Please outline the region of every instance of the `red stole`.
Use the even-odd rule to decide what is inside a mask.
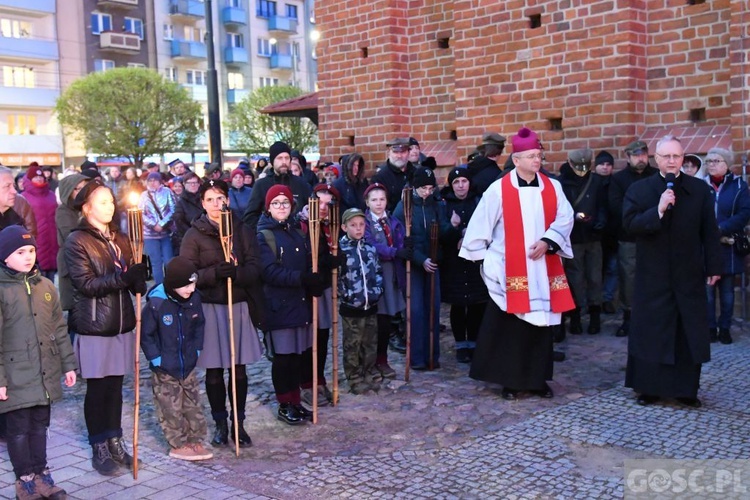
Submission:
[[[512,314],[531,313],[527,267],[527,246],[524,240],[523,215],[518,188],[512,185],[511,174],[503,177],[501,184],[503,218],[505,235],[507,312]],[[560,256],[548,253],[543,257],[545,258],[550,290],[551,310],[556,313],[561,313],[575,308]],[[536,175],[543,187],[541,194],[543,204],[545,231],[550,227],[556,216],[557,210],[557,195],[553,185],[544,175]],[[528,214],[527,217],[534,217],[536,214]]]

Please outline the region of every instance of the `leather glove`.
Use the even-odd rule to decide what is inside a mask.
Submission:
[[[327,254],[324,258],[324,266],[329,269],[337,268],[345,264],[346,260],[345,256],[341,253],[337,254],[339,255]]]
[[[140,279],[135,283],[129,287],[130,291],[135,295],[138,294],[145,295],[148,290],[147,283],[145,279],[141,280]]]
[[[226,278],[236,279],[236,267],[233,263],[229,262],[221,262],[215,266],[215,275],[217,280],[228,279]]]
[[[404,246],[404,248],[408,248],[413,250],[414,246],[414,242],[412,237],[410,235],[409,237],[405,237],[403,242]]]
[[[145,284],[146,280],[147,269],[145,263],[140,263],[131,265],[126,271],[121,274],[121,277],[128,287],[131,287],[141,282]]]
[[[397,250],[395,255],[399,258],[405,260],[410,260],[413,256],[413,248],[404,247]]]
[[[300,277],[302,284],[306,289],[310,289],[314,287],[322,287],[324,283],[322,275],[319,273],[303,272]]]

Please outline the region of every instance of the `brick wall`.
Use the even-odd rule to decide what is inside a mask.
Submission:
[[[426,146],[451,140],[451,130],[457,134],[455,163],[460,163],[474,147],[485,130],[494,130],[511,137],[523,124],[539,131],[553,167],[557,168],[571,148],[610,149],[618,158],[621,147],[644,134],[648,126],[692,126],[690,110],[705,109],[705,125],[731,125],[735,151],[748,151],[750,100],[749,52],[750,18],[748,0],[713,0],[700,5],[687,5],[687,0],[485,0],[425,1],[317,0],[316,15],[322,34],[319,59],[321,156],[329,158],[357,149],[371,162],[383,161],[385,140],[395,135],[414,135]],[[550,119],[561,119],[562,130],[551,130]],[[448,50],[439,48],[438,40],[450,37]],[[538,16],[542,26],[531,28],[532,17]],[[368,58],[362,58],[361,48],[367,46]]]

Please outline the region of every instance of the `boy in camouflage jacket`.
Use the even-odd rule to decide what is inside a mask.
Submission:
[[[340,250],[345,259],[338,282],[338,290],[340,301],[339,311],[342,317],[344,360],[344,369],[352,394],[364,394],[371,390],[378,391],[382,376],[375,366],[377,346],[377,303],[383,291],[381,267],[375,247],[364,240],[366,222],[364,213],[356,207],[345,211],[342,215],[342,230],[347,233],[340,239]]]

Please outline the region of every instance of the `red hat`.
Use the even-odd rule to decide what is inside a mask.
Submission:
[[[30,163],[28,170],[27,168],[26,176],[30,179],[32,179],[37,176],[43,176],[43,173],[41,167],[39,167],[38,163],[34,161]]]
[[[386,199],[387,199],[388,191],[386,187],[382,184],[377,182],[369,185],[364,192],[363,198],[366,200],[370,191],[378,189],[385,191],[386,195]]]
[[[540,143],[537,134],[528,128],[526,127],[522,127],[515,136],[512,137],[513,153],[518,153],[529,150],[536,149],[541,149]]]
[[[293,205],[294,199],[292,193],[289,187],[285,185],[281,184],[276,184],[271,187],[268,191],[265,198],[265,206],[266,210],[269,210],[270,205],[274,198],[280,195],[285,196]]]
[[[231,171],[230,180],[234,178],[237,175],[239,175],[243,177],[243,180],[245,175],[245,170],[241,169],[242,168],[237,168]]]
[[[330,193],[336,200],[340,200],[340,194],[338,190],[334,187],[330,185],[323,183],[315,185],[313,189],[313,193],[323,192],[322,191]]]
[[[333,172],[338,177],[340,176],[340,172],[338,166],[336,165],[329,165],[325,170],[325,172]]]

